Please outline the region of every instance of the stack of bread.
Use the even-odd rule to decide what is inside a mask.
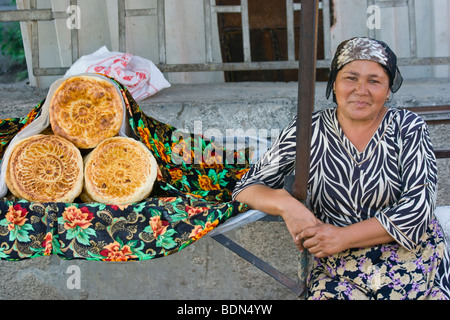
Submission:
[[[83,75],[71,77],[63,81],[53,94],[49,106],[49,116],[51,128],[50,134],[40,134],[29,137],[13,145],[5,177],[5,183],[14,196],[30,201],[47,202],[74,202],[78,197],[84,202],[98,202],[108,204],[127,204],[141,201],[150,195],[157,175],[157,166],[155,158],[146,146],[135,139],[118,136],[123,121],[124,109],[120,92],[111,82],[96,76]],[[86,155],[83,160],[82,153]]]

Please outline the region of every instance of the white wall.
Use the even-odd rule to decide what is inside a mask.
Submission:
[[[165,8],[166,30],[166,45],[167,63],[205,63],[205,40],[203,10],[203,0],[166,0]],[[118,24],[117,1],[111,0],[79,0],[81,26],[79,30],[79,38],[80,56],[92,53],[104,45],[111,51],[118,51]],[[39,21],[39,43],[40,67],[71,67],[70,29],[66,26],[66,19],[59,19],[51,22]],[[157,64],[159,60],[157,25],[157,17],[126,17],[127,39],[127,52],[150,60]],[[224,81],[223,72],[196,72],[194,73],[171,73],[166,76],[171,83],[208,83]],[[52,77],[33,77],[31,70],[31,30],[26,23],[22,23],[22,32],[26,49],[31,84],[40,87],[48,87],[60,76]],[[54,11],[66,11],[69,5],[69,0],[43,0],[38,2],[39,8],[50,8]],[[126,0],[126,9],[156,8],[157,0]],[[214,61],[221,62],[221,56],[218,36],[218,32],[213,33],[213,53]],[[30,8],[29,0],[17,0],[17,8],[26,9]],[[217,20],[212,18],[212,24],[217,32]]]
[[[450,0],[415,0],[417,39],[417,49],[418,57],[450,57]],[[335,23],[331,29],[332,51],[336,48],[340,42],[354,36],[369,36],[369,30],[366,22],[373,12],[367,13],[368,5],[365,0],[334,0],[334,7]],[[410,58],[410,53],[408,17],[408,11],[406,7],[384,8],[380,7],[380,16],[381,20],[380,29],[375,29],[375,38],[385,41],[396,53],[399,58]],[[404,78],[450,77],[450,68],[446,66],[416,66],[412,67],[404,66],[400,67]]]
[[[166,0],[165,10],[166,28],[166,50],[168,63],[205,63],[205,45],[203,0]],[[81,27],[79,31],[80,56],[91,53],[105,44],[111,51],[118,51],[118,27],[117,0],[79,0],[81,16]],[[416,12],[418,57],[450,57],[450,0],[415,0]],[[70,32],[64,19],[49,22],[39,22],[40,63],[42,67],[67,67],[71,66]],[[334,13],[335,21],[331,30],[331,51],[335,49],[340,42],[353,36],[365,36],[370,34],[366,23],[369,16],[367,12],[368,5],[365,0],[332,0],[334,4]],[[159,60],[156,17],[131,17],[126,20],[127,36],[127,52],[149,59],[157,64]],[[387,42],[400,58],[409,56],[409,34],[407,9],[403,7],[381,9],[381,28],[376,30],[376,37]],[[170,83],[212,83],[224,81],[223,72],[194,72],[192,73],[172,73],[165,75]],[[400,67],[405,78],[417,78],[450,77],[450,69],[448,65],[442,66],[428,66]],[[41,8],[52,8],[56,11],[66,11],[70,0],[41,0],[37,2]],[[127,9],[156,8],[157,0],[126,0]],[[213,51],[214,61],[221,62],[221,57],[217,26],[217,20],[213,18]],[[29,27],[22,23],[22,29],[26,46],[27,60],[31,72],[31,43]],[[38,79],[30,76],[31,83],[40,87],[48,87],[57,77],[42,77]],[[18,8],[29,8],[29,0],[17,0]]]

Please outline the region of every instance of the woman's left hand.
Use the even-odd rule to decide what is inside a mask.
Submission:
[[[321,258],[335,254],[340,252],[346,249],[344,243],[344,238],[342,232],[343,228],[332,225],[330,224],[322,223],[316,226],[311,227],[301,232],[297,237],[303,240],[303,245],[310,253],[319,258]]]
[[[343,251],[352,248],[359,248],[382,244],[391,242],[395,240],[386,230],[376,218],[372,218],[344,227],[339,227],[325,223],[321,223],[315,226],[310,227],[304,230],[297,235],[296,240],[303,241],[303,247],[307,249],[311,253],[320,258],[326,257]]]

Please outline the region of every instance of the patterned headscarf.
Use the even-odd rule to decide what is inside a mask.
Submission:
[[[402,85],[403,79],[397,65],[397,57],[387,44],[381,41],[366,37],[355,37],[341,43],[338,47],[331,65],[331,67],[326,94],[327,99],[328,99],[333,88],[337,73],[347,64],[355,60],[368,60],[376,62],[382,65],[386,69],[390,79],[390,88],[393,93],[397,92],[401,85]],[[336,98],[333,93],[333,99],[336,103]]]

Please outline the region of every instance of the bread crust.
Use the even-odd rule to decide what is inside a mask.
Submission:
[[[136,203],[147,198],[150,194],[157,176],[157,164],[153,155],[147,147],[142,143],[134,139],[125,137],[114,137],[105,140],[99,144],[96,148],[85,157],[84,162],[85,166],[84,173],[84,188],[80,198],[86,200],[91,199],[95,202],[115,205]]]
[[[15,197],[30,201],[43,202],[74,202],[75,198],[81,193],[83,185],[83,160],[79,149],[74,146],[71,142],[59,136],[38,134],[27,138],[14,145],[8,163],[5,178],[5,182],[8,188]]]
[[[124,111],[122,98],[117,88],[108,81],[99,77],[84,75],[71,77],[63,81],[55,91],[51,99],[49,106],[49,115],[51,127],[54,133],[65,138],[81,149],[90,149],[94,148],[103,140],[117,135],[122,124]]]

